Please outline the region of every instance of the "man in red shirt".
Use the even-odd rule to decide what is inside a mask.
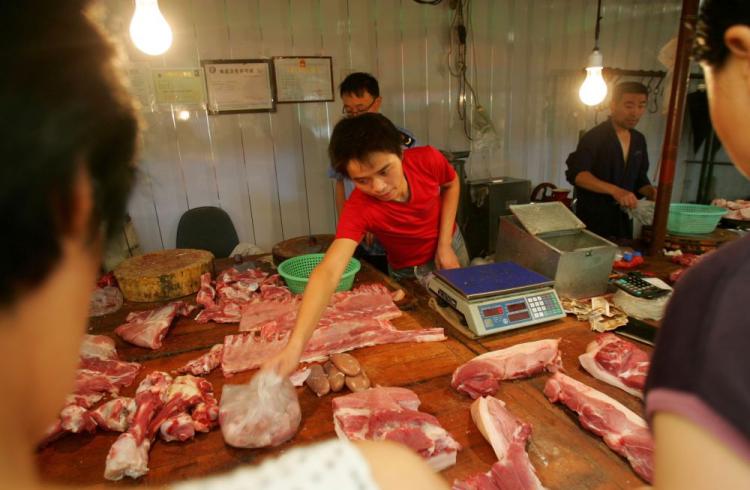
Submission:
[[[285,350],[263,366],[287,377],[296,367],[303,350],[359,242],[367,232],[373,233],[386,249],[391,275],[398,279],[434,269],[455,268],[468,265],[468,256],[455,224],[460,188],[456,173],[444,157],[435,149],[429,146],[402,150],[400,133],[387,118],[379,114],[367,113],[354,118],[342,119],[333,130],[329,150],[334,169],[352,180],[356,188],[345,204],[338,226],[336,237],[322,261],[311,274],[297,318],[295,329]]]

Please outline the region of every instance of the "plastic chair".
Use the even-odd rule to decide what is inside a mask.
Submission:
[[[207,250],[214,254],[217,259],[227,257],[239,242],[238,235],[229,215],[223,210],[217,207],[205,206],[191,209],[185,212],[180,219],[177,230],[176,244],[177,248],[193,248]]]

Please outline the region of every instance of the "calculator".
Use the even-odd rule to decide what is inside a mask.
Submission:
[[[646,299],[654,299],[662,296],[668,294],[671,290],[660,288],[644,280],[639,274],[629,273],[628,274],[614,281],[614,285],[629,294],[636,297]]]

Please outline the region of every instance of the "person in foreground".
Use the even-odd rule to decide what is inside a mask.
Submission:
[[[750,488],[750,331],[746,309],[750,287],[750,235],[726,245],[686,273],[680,280],[669,304],[657,342],[646,384],[646,411],[653,429],[655,444],[655,471],[654,486],[659,489],[687,489]],[[750,121],[747,116],[750,111],[750,3],[745,0],[706,0],[702,6],[696,43],[696,56],[703,68],[707,85],[711,119],[718,135],[737,169],[746,177],[750,176]]]
[[[262,369],[275,371],[282,376],[287,376],[296,369],[303,351],[357,246],[367,232],[373,233],[386,250],[391,276],[397,279],[413,277],[420,271],[454,268],[468,265],[468,256],[455,220],[460,190],[457,174],[440,152],[428,145],[402,151],[400,133],[390,121],[380,114],[366,113],[353,118],[343,119],[335,126],[328,149],[336,172],[347,175],[357,187],[345,204],[337,229],[336,237],[321,262],[311,273],[290,340],[283,351],[265,363]]]
[[[114,66],[114,49],[84,12],[89,2],[82,0],[65,2],[34,0],[23,2],[1,2],[0,16],[6,24],[0,35],[0,53],[6,72],[0,80],[0,101],[5,113],[0,140],[4,162],[0,167],[0,208],[5,226],[0,246],[0,369],[3,374],[0,388],[4,396],[0,408],[0,476],[3,488],[43,488],[33,453],[46,428],[55,420],[67,394],[72,391],[79,346],[87,327],[89,304],[107,235],[116,230],[124,215],[128,194],[136,172],[134,160],[138,130],[137,114]],[[352,444],[335,440],[288,451],[282,458],[226,475],[188,483],[184,488],[260,488],[266,478],[272,487],[385,489],[406,488],[447,488],[444,482],[417,456],[402,446],[389,443]],[[331,464],[322,475],[318,463],[327,461]],[[289,463],[295,466],[295,472],[288,472]],[[191,454],[186,450],[183,457],[189,461]]]

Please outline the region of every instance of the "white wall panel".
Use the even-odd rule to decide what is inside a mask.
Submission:
[[[410,129],[421,142],[454,152],[471,148],[457,113],[457,79],[448,73],[449,26],[454,13],[446,0],[437,6],[420,5],[410,0],[163,0],[159,3],[175,34],[174,44],[165,56],[149,57],[137,52],[126,38],[132,3],[115,0],[102,0],[107,28],[122,41],[130,61],[146,61],[154,68],[199,68],[201,58],[255,58],[290,55],[332,55],[335,102],[303,104],[280,104],[276,113],[209,116],[202,108],[190,107],[190,120],[178,121],[172,114],[178,107],[164,106],[143,115],[148,125],[143,137],[139,179],[129,207],[144,250],[173,246],[180,215],[191,206],[219,205],[231,215],[241,239],[268,248],[280,240],[309,233],[334,232],[335,221],[332,181],[326,177],[327,146],[332,128],[342,116],[337,84],[352,71],[367,71],[379,78],[383,100],[382,112],[400,126]],[[586,108],[576,99],[586,60],[593,46],[596,1],[590,0],[471,0],[467,57],[469,78],[496,129],[498,146],[489,159],[468,169],[471,178],[508,175],[567,186],[564,174],[566,156],[574,150],[580,132],[605,119],[608,111]],[[608,0],[603,3],[601,46],[606,66],[634,69],[662,70],[656,57],[661,47],[677,32],[680,0]],[[638,128],[647,135],[653,177],[658,166],[665,121],[660,111],[645,116]],[[681,178],[688,173],[680,165],[674,195],[683,196]]]

